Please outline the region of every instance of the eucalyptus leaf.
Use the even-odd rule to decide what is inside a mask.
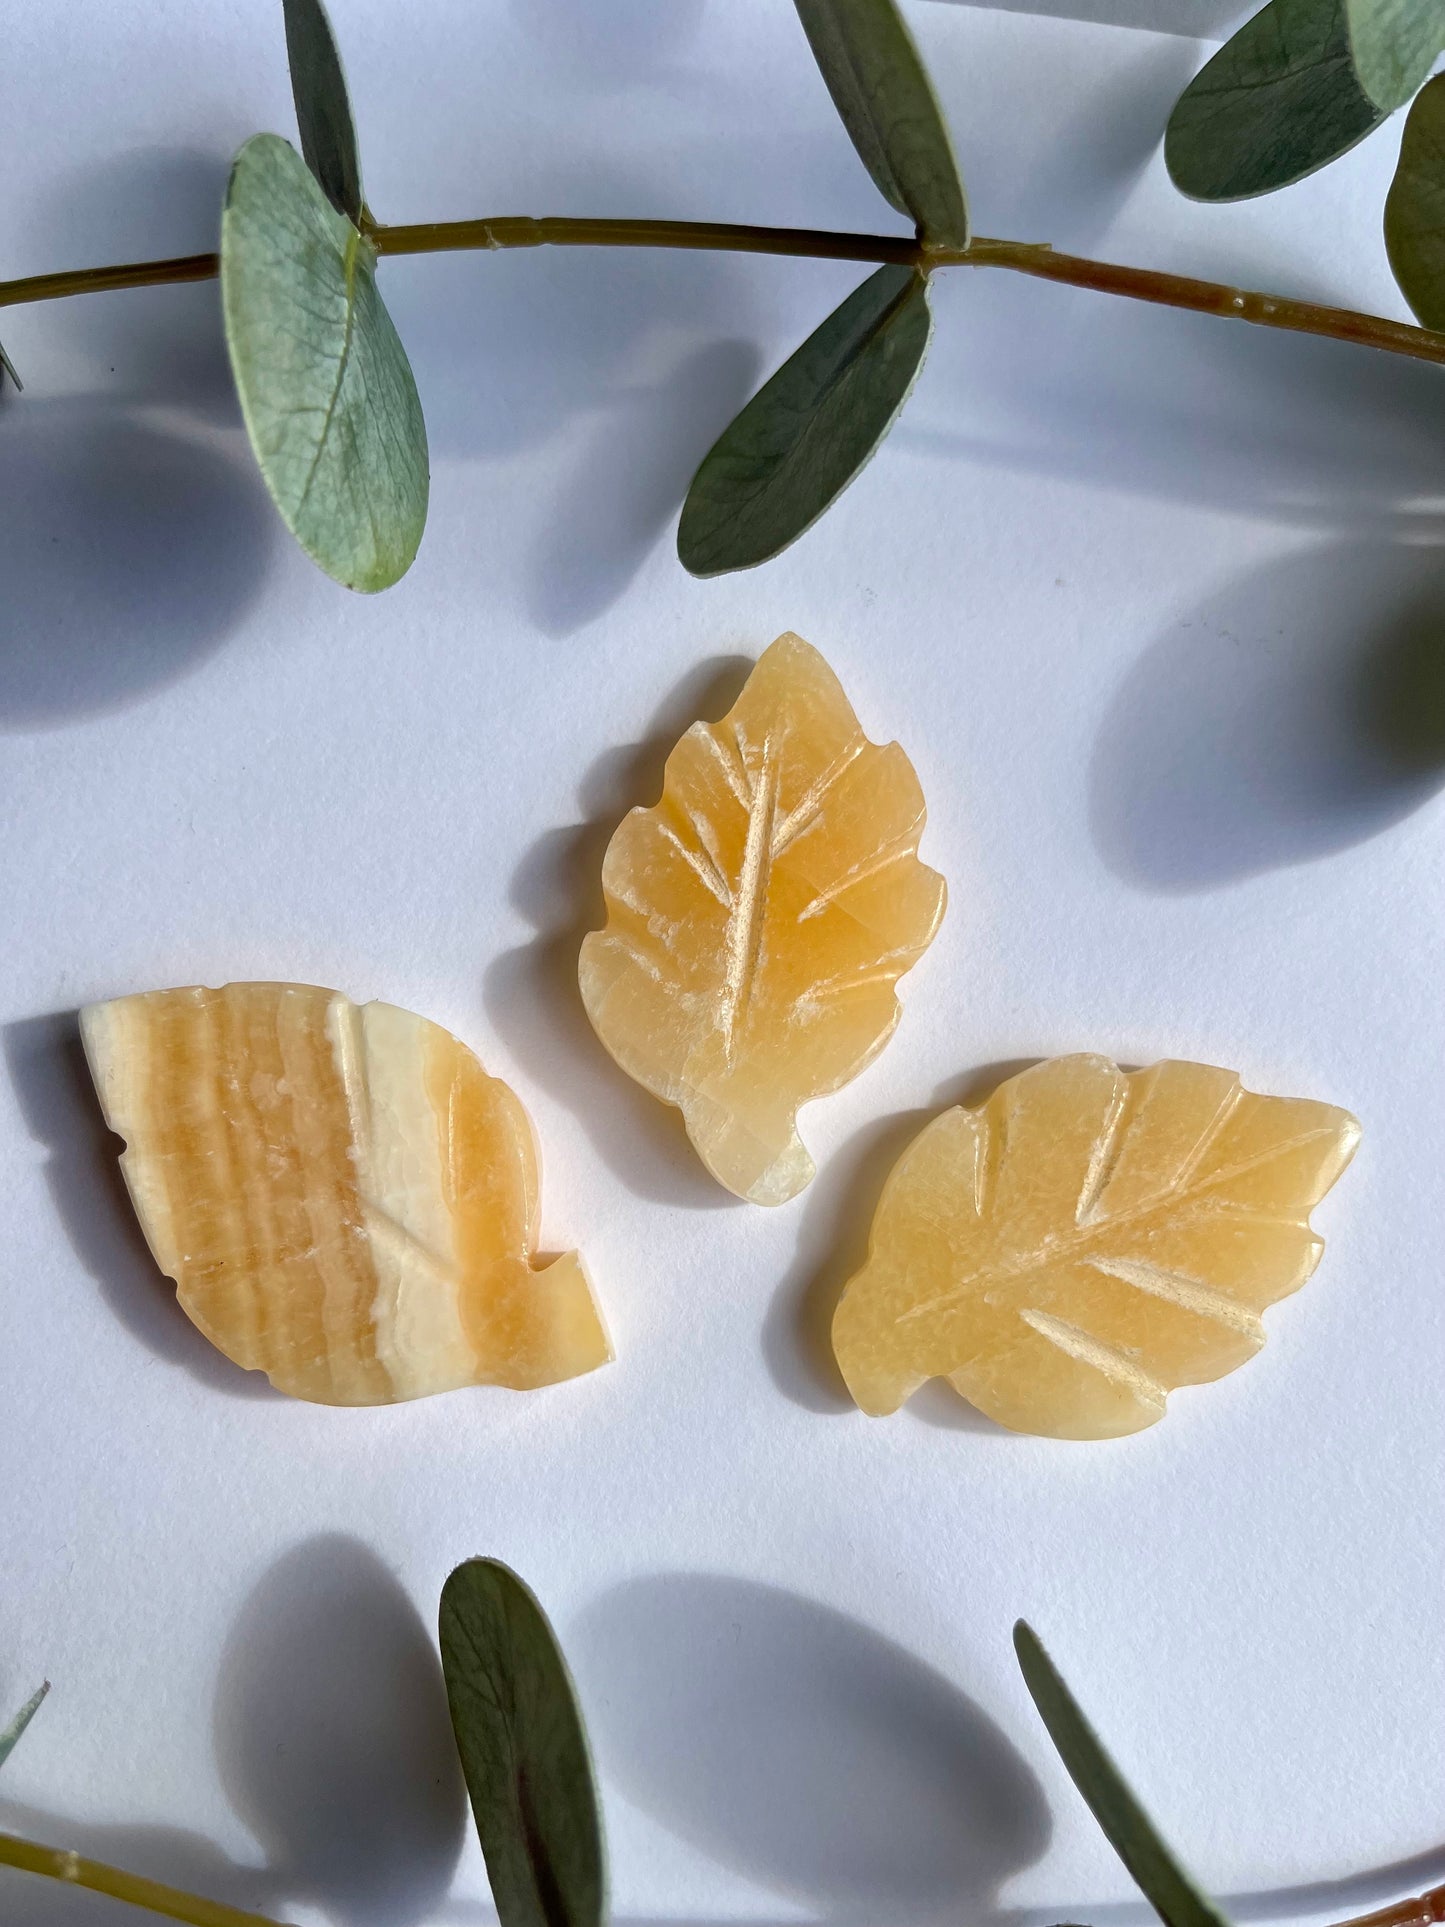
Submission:
[[[45,1681],[35,1692],[0,1734],[0,1767],[6,1761],[50,1690],[49,1682]]]
[[[925,242],[952,249],[967,248],[969,232],[965,194],[946,122],[913,38],[894,0],[795,0],[795,5],[828,89],[859,155],[882,194],[900,212],[914,220]]]
[[[367,592],[386,588],[404,574],[414,557],[426,522],[428,462],[425,427],[411,369],[376,287],[374,250],[356,228],[333,210],[295,149],[277,136],[262,133],[244,145],[232,169],[222,218],[221,287],[227,341],[246,426],[267,486],[289,528],[312,559],[344,585]]]
[[[452,1572],[442,1592],[439,1642],[453,1726],[501,1927],[600,1927],[607,1909],[602,1823],[586,1734],[570,1674],[549,1623],[533,1594],[511,1570],[496,1560],[473,1559]]]
[[[283,0],[287,51],[303,157],[334,209],[359,227],[362,213],[362,186],[357,143],[346,84],[337,44],[322,0]]]
[[[0,344],[0,390],[3,390],[4,379],[7,375],[18,392],[22,389],[23,385],[17,373],[2,344]]]
[[[1387,252],[1397,282],[1418,319],[1430,329],[1445,329],[1445,74],[1430,81],[1418,95],[1406,120],[1397,169],[1386,200],[1384,224]]]
[[[1269,192],[1297,181],[1345,152],[1378,125],[1385,113],[1362,88],[1353,63],[1344,0],[1271,0],[1211,58],[1176,103],[1165,134],[1165,160],[1174,183],[1186,196],[1209,201],[1235,200]]]
[[[1109,1756],[1032,1629],[1021,1619],[1014,1628],[1014,1644],[1024,1680],[1068,1773],[1135,1882],[1168,1927],[1226,1927],[1225,1917],[1181,1868]]]
[[[925,277],[911,268],[885,265],[853,292],[751,399],[708,452],[690,485],[679,523],[678,553],[687,570],[702,577],[753,566],[772,557],[803,533],[853,480],[891,427],[916,378],[928,346],[932,324]]]
[[[1363,89],[1382,110],[1390,112],[1411,98],[1425,79],[1445,44],[1445,9],[1439,0],[1344,0],[1354,66]]]

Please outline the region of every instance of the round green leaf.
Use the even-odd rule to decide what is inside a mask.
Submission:
[[[1397,282],[1418,319],[1428,328],[1445,330],[1445,74],[1429,82],[1418,95],[1406,121],[1397,169],[1386,201],[1384,223],[1387,252]]]
[[[1166,1927],[1227,1927],[1225,1916],[1181,1868],[1103,1746],[1032,1629],[1021,1619],[1014,1627],[1014,1645],[1026,1685],[1064,1765],[1117,1854]]]
[[[473,1559],[452,1572],[443,1590],[440,1615],[441,1655],[453,1726],[501,1927],[601,1927],[607,1906],[602,1824],[587,1739],[570,1674],[546,1616],[532,1593],[510,1569],[494,1559]]]
[[[423,531],[428,497],[428,457],[424,422],[410,366],[376,287],[374,250],[353,225],[333,209],[299,155],[281,138],[263,133],[244,145],[232,169],[221,225],[221,280],[226,336],[246,426],[267,486],[289,528],[308,555],[339,583],[368,592],[391,586],[411,566]]]
[[[795,5],[828,89],[859,155],[882,194],[899,211],[913,219],[926,242],[953,249],[967,248],[969,232],[965,195],[947,126],[921,57],[894,0],[795,0]]]
[[[358,226],[361,220],[362,188],[358,150],[346,84],[337,44],[322,0],[283,0],[287,52],[303,157],[334,208]]]
[[[752,566],[772,557],[803,533],[853,480],[891,427],[916,378],[928,345],[932,326],[925,277],[909,267],[885,266],[872,275],[818,328],[739,413],[705,457],[690,486],[679,524],[678,553],[688,571],[703,577]]]
[[[1353,61],[1361,85],[1379,108],[1389,113],[1411,98],[1425,79],[1445,44],[1445,11],[1439,0],[1344,0]]]
[[[1209,201],[1228,201],[1269,192],[1297,181],[1345,152],[1378,125],[1385,114],[1360,86],[1352,59],[1343,0],[1271,0],[1214,55],[1176,103],[1165,136],[1165,160],[1174,183],[1186,196]]]

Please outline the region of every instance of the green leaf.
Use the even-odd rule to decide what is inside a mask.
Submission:
[[[1390,112],[1409,100],[1422,84],[1445,44],[1445,11],[1438,0],[1344,0],[1354,67],[1364,90],[1383,111]]]
[[[45,1680],[0,1734],[0,1767],[6,1761],[50,1690],[49,1682]]]
[[[221,288],[227,341],[246,426],[267,486],[289,528],[313,561],[347,587],[368,591],[384,589],[403,575],[415,556],[425,522],[428,492],[426,431],[410,366],[375,285],[375,251],[352,224],[334,211],[293,147],[275,135],[261,134],[244,145],[233,167],[222,217]]]
[[[1166,1927],[1226,1927],[1225,1917],[1182,1870],[1110,1758],[1032,1629],[1021,1619],[1014,1627],[1014,1645],[1026,1685],[1067,1770],[1117,1854]]]
[[[926,243],[953,249],[967,248],[969,232],[966,199],[947,126],[919,52],[894,0],[795,0],[795,5],[828,89],[859,155],[882,194],[900,212],[913,219]]]
[[[1397,169],[1385,203],[1384,225],[1387,253],[1397,282],[1418,319],[1428,328],[1445,330],[1445,74],[1430,81],[1419,94],[1406,120]]]
[[[701,577],[753,566],[775,555],[804,532],[854,479],[890,428],[917,377],[933,327],[924,277],[914,269],[885,265],[854,291],[752,398],[707,453],[690,486],[678,526],[678,553],[687,570]]]
[[[362,212],[362,189],[358,150],[346,84],[337,44],[322,0],[283,0],[288,60],[304,159],[335,210],[359,226]]]
[[[1343,0],[1271,0],[1214,55],[1176,103],[1165,136],[1165,160],[1175,185],[1187,196],[1208,201],[1233,200],[1269,192],[1297,181],[1345,152],[1378,125],[1385,114],[1361,88],[1352,60]]]
[[[23,385],[2,344],[0,344],[0,391],[4,386],[4,379],[7,374],[17,391],[22,390]]]
[[[494,1559],[473,1559],[452,1572],[442,1592],[439,1641],[452,1721],[501,1927],[600,1927],[607,1909],[602,1823],[586,1735],[570,1674],[549,1623],[533,1594],[509,1568]]]

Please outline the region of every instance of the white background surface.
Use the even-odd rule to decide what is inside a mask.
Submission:
[[[210,286],[105,297],[7,315],[3,336],[29,387],[0,418],[0,884],[5,916],[0,1694],[8,1707],[47,1674],[54,1695],[5,1774],[0,1822],[290,1919],[398,1927],[488,1919],[483,1863],[465,1825],[430,1645],[435,1597],[451,1564],[489,1550],[530,1577],[573,1654],[604,1769],[620,1923],[1137,1923],[1146,1914],[1055,1763],[1012,1664],[1010,1622],[1028,1614],[1186,1855],[1245,1920],[1335,1918],[1441,1879],[1441,1005],[1445,384],[1437,370],[981,272],[947,279],[927,371],[887,449],[820,528],[763,572],[695,584],[673,559],[673,515],[694,462],[740,401],[857,278],[849,267],[736,258],[539,252],[390,263],[383,287],[414,360],[433,439],[433,514],[418,564],[391,595],[354,599],[312,571],[276,523],[241,442]],[[225,1364],[179,1315],[138,1244],[71,1040],[76,1005],[127,990],[252,976],[309,980],[408,1005],[455,1029],[524,1097],[544,1147],[544,1243],[584,1251],[620,1349],[614,1367],[547,1394],[480,1392],[355,1414],[290,1404]],[[925,1115],[1020,1061],[1073,1049],[1227,1063],[1252,1086],[1346,1104],[1366,1126],[1358,1161],[1316,1217],[1330,1245],[1315,1283],[1273,1313],[1262,1357],[1135,1439],[1091,1448],[1006,1437],[932,1390],[888,1423],[850,1412],[815,1344],[892,1158]],[[725,709],[749,660],[786,627],[825,650],[871,735],[909,749],[931,805],[923,855],[949,877],[951,910],[879,1064],[802,1120],[821,1176],[775,1214],[734,1203],[706,1180],[672,1117],[616,1073],[587,1028],[572,974],[606,839],[689,719]],[[841,133],[784,0],[517,0],[517,5],[337,0],[373,204],[382,219],[563,211],[893,227]],[[1156,149],[1167,107],[1206,49],[1114,26],[932,5],[914,15],[954,124],[979,228],[1401,313],[1377,235],[1399,124],[1308,184],[1264,204],[1201,210],[1170,191]],[[229,154],[254,129],[292,130],[278,11],[269,0],[34,8],[5,0],[4,274],[209,247]],[[0,1916],[57,1927],[131,1916],[10,1875]]]

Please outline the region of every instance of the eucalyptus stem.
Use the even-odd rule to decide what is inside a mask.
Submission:
[[[48,1847],[16,1836],[0,1833],[0,1863],[104,1894],[160,1915],[198,1927],[280,1927],[268,1918],[205,1899],[71,1852]]]
[[[966,250],[935,249],[909,237],[729,224],[617,219],[499,217],[481,220],[388,226],[367,222],[367,235],[380,256],[545,246],[593,246],[739,252],[913,266],[929,271],[942,267],[1000,268],[1070,285],[1225,318],[1358,344],[1432,363],[1445,364],[1445,334],[1357,311],[1247,290],[1223,284],[1057,252],[1047,245],[978,237]],[[205,280],[219,273],[219,255],[207,253],[163,260],[59,273],[0,283],[0,307],[115,289]]]
[[[1432,1889],[1420,1896],[1411,1898],[1341,1924],[1341,1927],[1434,1927],[1435,1923],[1445,1922],[1445,1885]]]

